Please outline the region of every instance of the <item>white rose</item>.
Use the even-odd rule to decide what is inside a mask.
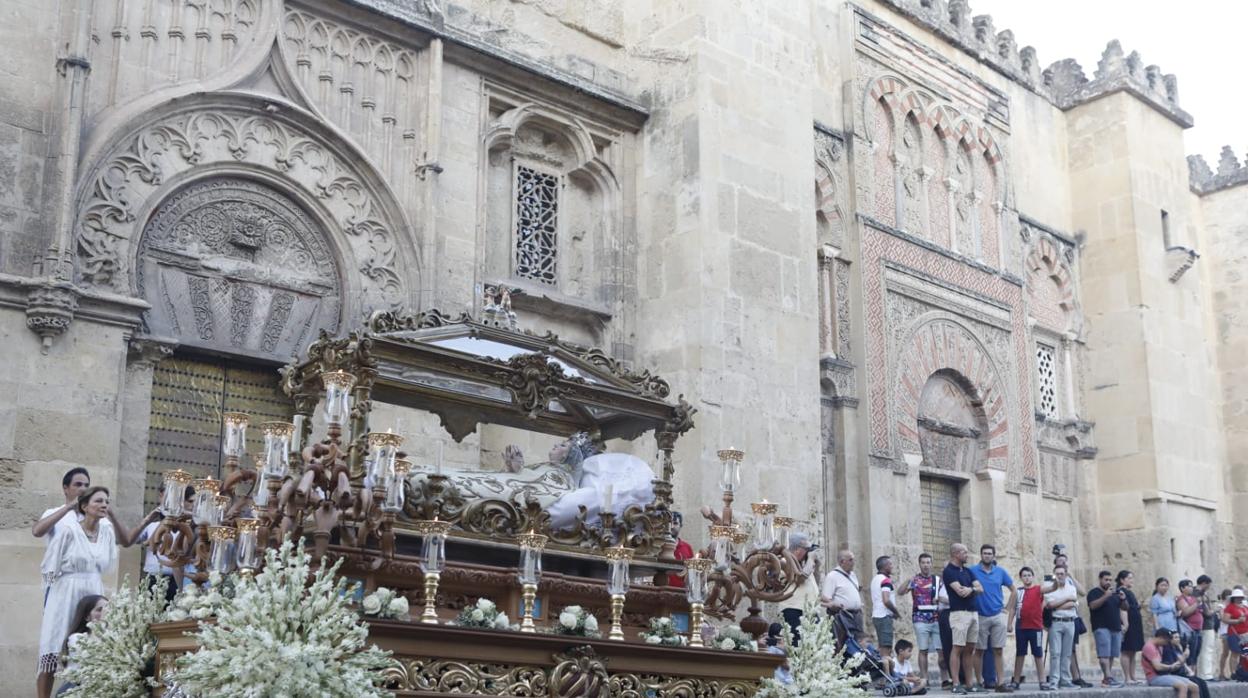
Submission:
[[[569,611],[565,611],[560,614],[559,619],[560,625],[568,629],[576,628],[577,622],[577,615]]]
[[[658,644],[661,642],[661,638],[657,635],[647,635],[645,638],[645,642],[648,644]]]
[[[484,612],[479,608],[474,608],[470,614],[470,618],[474,621],[481,622],[484,618]]]
[[[389,612],[396,616],[403,616],[409,612],[409,603],[406,597],[398,596],[389,603]]]
[[[362,605],[364,613],[367,615],[375,615],[381,612],[381,599],[375,594],[370,594],[364,598]]]
[[[194,609],[191,613],[191,616],[197,620],[201,620],[211,615],[211,608],[207,607],[202,607]]]
[[[186,611],[180,608],[173,608],[168,614],[168,620],[172,622],[182,621],[188,618]]]
[[[501,629],[505,629],[509,628],[510,622],[508,616],[504,613],[499,613],[496,617],[494,623],[495,628]]]
[[[735,646],[734,641],[728,638],[724,638],[726,639],[721,640],[718,647],[722,650],[732,650]]]
[[[488,612],[495,610],[495,604],[487,598],[482,597],[477,600],[476,607],[480,610]]]
[[[671,624],[670,618],[664,617],[657,620],[660,626],[666,626]]]
[[[590,615],[586,617],[585,624],[586,631],[593,632],[597,631],[599,626],[598,622],[594,616]]]

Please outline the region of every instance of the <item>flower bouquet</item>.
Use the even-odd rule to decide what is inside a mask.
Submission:
[[[737,625],[730,625],[720,630],[715,636],[713,647],[717,649],[729,651],[757,651],[757,643]]]
[[[640,633],[640,638],[647,644],[684,647],[688,645],[688,638],[676,632],[675,626],[669,616],[659,618],[651,618],[649,622],[649,631]]]
[[[385,587],[378,587],[374,592],[364,597],[361,605],[364,615],[382,618],[408,619],[409,609],[409,603],[405,596],[400,595]]]
[[[554,634],[597,638],[601,636],[597,619],[578,604],[566,607],[560,611],[557,621],[553,628]]]
[[[499,611],[496,604],[488,598],[480,597],[475,604],[464,608],[460,613],[454,624],[464,627],[505,630],[510,629],[510,620],[506,614]]]
[[[196,585],[188,585],[181,590],[170,605],[165,614],[165,620],[173,622],[191,619],[199,621],[211,617],[216,616],[227,600],[234,597],[234,585],[232,580],[223,579],[219,573],[214,572],[209,575],[209,587],[203,591]]]
[[[162,620],[167,580],[161,579],[148,590],[145,582],[134,588],[127,577],[113,596],[101,620],[89,623],[91,631],[72,646],[69,667],[62,677],[74,686],[62,694],[76,698],[91,698],[95,696],[115,696],[119,698],[139,698],[149,695],[149,686],[143,675],[147,665],[155,655],[156,643],[150,631],[150,624]]]

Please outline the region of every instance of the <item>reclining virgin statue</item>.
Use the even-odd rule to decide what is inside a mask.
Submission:
[[[547,461],[526,465],[522,451],[514,445],[506,447],[503,456],[507,471],[503,473],[455,470],[444,473],[465,499],[500,499],[519,503],[534,499],[549,513],[552,530],[566,529],[574,526],[582,506],[586,509],[585,524],[591,526],[599,525],[603,505],[609,503],[609,511],[619,515],[634,505],[644,507],[654,500],[653,482],[655,474],[648,464],[636,456],[620,453],[601,453],[587,434],[580,432],[552,447]],[[413,478],[421,478],[428,473],[413,473]]]

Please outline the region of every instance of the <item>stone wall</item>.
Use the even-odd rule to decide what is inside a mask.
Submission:
[[[698,408],[697,429],[678,444],[676,501],[685,513],[718,501],[716,450],[733,445],[747,452],[738,503],[767,497],[830,549],[849,545],[864,563],[889,552],[906,576],[936,536],[922,504],[941,482],[943,512],[959,512],[943,535],[996,544],[1006,566],[1043,563],[1053,542],[1066,543],[1084,580],[1102,566],[1134,567],[1141,578],[1225,571],[1248,543],[1229,523],[1248,516],[1248,467],[1237,459],[1242,401],[1237,286],[1245,169],[1228,154],[1214,171],[1197,159],[1185,170],[1179,136],[1192,119],[1180,108],[1176,80],[1111,41],[1091,77],[1069,59],[1042,68],[1035,51],[961,1],[749,4],[524,0],[298,2],[257,0],[91,3],[26,3],[0,30],[11,68],[0,73],[0,324],[8,348],[0,410],[0,553],[10,557],[0,601],[20,621],[0,638],[0,669],[23,676],[33,661],[38,544],[26,531],[35,514],[58,500],[57,478],[70,464],[88,464],[97,482],[115,488],[122,518],[137,521],[146,466],[153,366],[169,353],[209,350],[243,362],[280,362],[316,329],[353,327],[375,307],[479,309],[484,285],[503,282],[525,291],[513,299],[523,327],[601,346],[614,356],[661,374]],[[441,441],[449,464],[498,468],[501,448],[515,441],[537,459],[550,440],[489,427],[452,446],[434,420],[383,408],[376,417],[402,425],[418,458],[430,458]],[[518,177],[533,177],[557,206],[537,205],[554,234],[535,257],[517,253]],[[269,244],[255,233],[276,219],[292,231],[292,245]],[[684,537],[702,546],[705,529],[688,515]],[[651,442],[612,445],[649,458]],[[274,205],[290,215],[240,215]]]

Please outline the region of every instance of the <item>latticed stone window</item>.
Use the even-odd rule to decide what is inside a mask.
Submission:
[[[1037,344],[1036,349],[1037,382],[1039,393],[1039,409],[1047,418],[1054,418],[1058,416],[1057,386],[1055,356],[1054,349],[1042,344]]]
[[[517,164],[515,179],[516,205],[515,250],[515,272],[517,276],[553,285],[557,283],[557,235],[559,192],[559,177]]]

